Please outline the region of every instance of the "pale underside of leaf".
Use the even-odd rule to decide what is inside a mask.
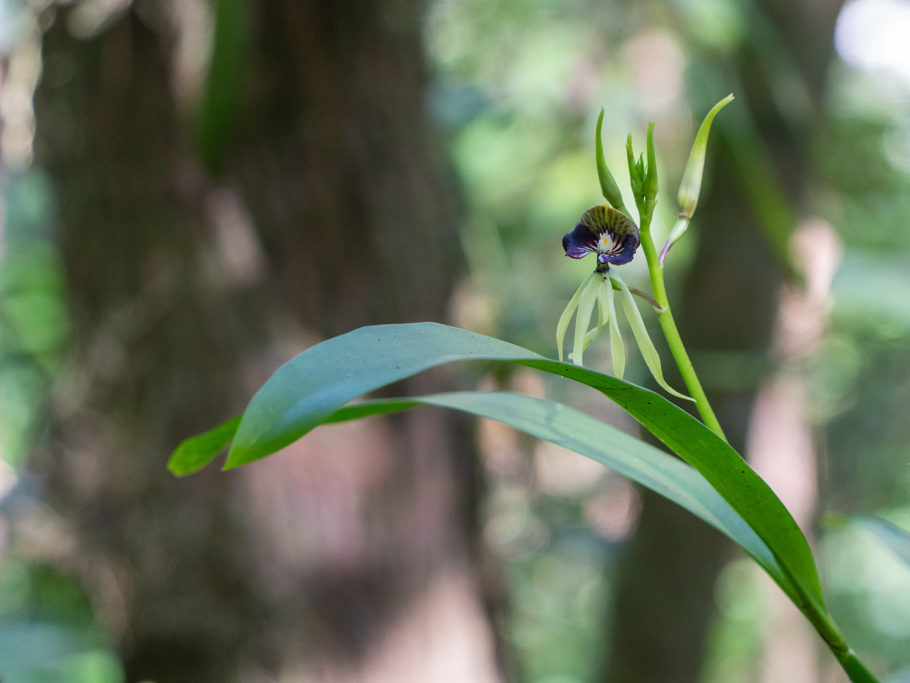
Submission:
[[[333,414],[352,399],[435,366],[461,360],[471,360],[516,363],[581,382],[608,396],[703,476],[710,485],[770,549],[783,572],[776,580],[784,587],[788,579],[797,591],[791,596],[798,605],[810,600],[818,614],[827,614],[814,561],[802,531],[770,488],[730,446],[693,417],[660,395],[611,376],[584,367],[549,359],[514,344],[433,322],[360,328],[312,347],[281,367],[254,396],[241,419],[225,468],[244,465],[279,450],[331,418]],[[832,623],[828,642],[843,642]]]
[[[449,408],[492,419],[595,460],[680,505],[732,539],[760,564],[792,599],[797,600],[797,593],[773,553],[741,517],[710,485],[695,469],[671,455],[610,425],[555,401],[508,392],[455,392],[451,393],[398,399],[383,399],[363,402],[342,408],[330,417],[326,422],[339,422],[427,405]]]

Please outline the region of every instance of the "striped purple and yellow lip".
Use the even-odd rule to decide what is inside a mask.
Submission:
[[[611,265],[621,265],[631,261],[640,243],[639,230],[633,220],[621,212],[607,205],[597,205],[586,211],[581,217],[574,230],[564,235],[562,242],[566,255],[572,258],[582,258],[589,253],[595,253],[599,266],[606,266],[605,271]]]

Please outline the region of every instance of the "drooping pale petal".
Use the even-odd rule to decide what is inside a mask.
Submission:
[[[592,272],[581,284],[573,295],[560,317],[557,326],[557,337],[558,357],[561,362],[563,360],[564,342],[565,335],[573,315],[578,307],[579,301],[583,292],[587,287],[592,279],[600,276],[596,273]]]
[[[570,355],[570,360],[577,365],[583,365],[583,353],[586,343],[587,332],[593,312],[597,297],[597,288],[601,282],[599,277],[592,280],[590,278],[580,298],[576,315],[573,351]]]
[[[607,305],[610,329],[610,336],[611,356],[614,374],[617,378],[622,379],[624,374],[625,362],[625,355],[624,344],[619,327],[615,310],[614,297],[614,291],[610,282],[608,281],[603,295]]]
[[[609,313],[606,306],[604,306],[603,299],[601,295],[602,286],[597,286],[597,300],[595,304],[597,307],[597,324],[585,333],[585,351],[591,344],[591,342],[595,340],[609,320]]]
[[[673,389],[663,377],[659,355],[648,334],[646,327],[629,288],[619,277],[613,279],[619,284],[622,295],[623,308],[642,356],[656,382],[665,390],[676,397],[692,401],[693,399]]]
[[[585,351],[590,344],[600,333],[607,324],[609,320],[609,311],[603,294],[604,284],[598,285],[596,302],[598,313],[598,324],[594,327],[588,330],[586,334],[584,345]],[[607,282],[604,278],[603,283]],[[599,276],[603,278],[600,274],[596,274]]]

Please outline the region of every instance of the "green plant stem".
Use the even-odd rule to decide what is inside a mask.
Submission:
[[[840,652],[835,652],[842,667],[853,683],[879,683],[879,679],[869,671],[861,661],[856,656],[852,649],[848,649]]]
[[[663,270],[659,262],[658,255],[650,231],[650,220],[643,221],[640,231],[641,245],[646,257],[654,299],[661,308],[657,315],[670,350],[679,369],[690,396],[695,400],[696,408],[704,424],[720,437],[726,441],[726,437],[702,387],[686,350],[672,314],[666,291],[663,275]]]
[[[650,217],[642,220],[640,231],[641,245],[646,257],[654,299],[660,308],[655,309],[668,345],[703,423],[726,442],[726,436],[701,385],[678,330],[668,301],[662,268],[650,231]],[[798,581],[792,582],[803,599],[802,611],[835,656],[853,683],[878,683],[878,679],[871,673],[846,644],[824,608],[808,598],[800,589]]]
[[[879,679],[867,669],[863,663],[858,659],[854,651],[849,647],[825,608],[807,597],[801,590],[797,581],[792,582],[803,601],[799,608],[812,625],[839,662],[852,683],[879,683]]]

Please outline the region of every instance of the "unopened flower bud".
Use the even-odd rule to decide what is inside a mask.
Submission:
[[[708,136],[714,118],[720,110],[733,100],[734,96],[730,94],[715,104],[705,117],[695,137],[680,186],[677,199],[679,208],[678,219],[660,252],[659,261],[662,266],[668,252],[675,242],[679,240],[687,230],[696,208],[701,188]]]
[[[735,98],[731,94],[720,101],[710,110],[704,119],[696,135],[685,169],[679,190],[678,197],[679,215],[684,218],[691,219],[694,213],[700,192],[704,167],[708,137],[713,120],[719,111]]]
[[[617,209],[625,214],[628,214],[623,202],[622,196],[614,177],[607,167],[604,156],[602,137],[602,124],[605,110],[601,109],[597,122],[595,139],[596,155],[596,165],[603,196],[612,207]]]

